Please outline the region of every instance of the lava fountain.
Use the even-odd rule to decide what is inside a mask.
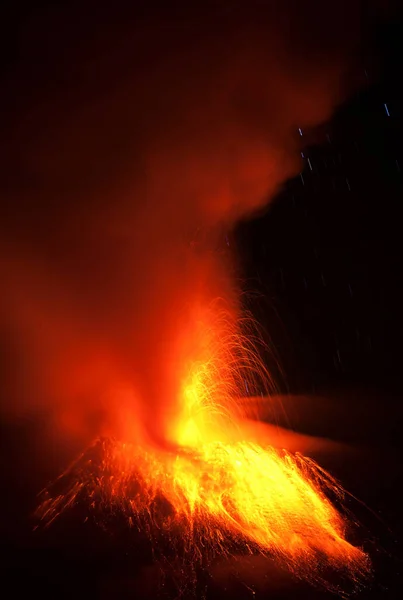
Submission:
[[[242,403],[242,390],[246,387],[253,393],[270,385],[269,374],[259,357],[259,340],[251,318],[237,319],[221,299],[195,311],[192,331],[186,331],[184,347],[189,353],[177,374],[180,383],[177,415],[168,422],[164,443],[157,443],[137,427],[123,439],[109,437],[101,438],[77,459],[46,492],[37,514],[48,525],[78,501],[85,500],[90,510],[102,514],[114,508],[123,511],[129,524],[145,528],[153,538],[164,535],[177,544],[179,539],[189,564],[204,564],[206,557],[229,556],[235,551],[259,554],[277,559],[296,575],[316,583],[324,583],[323,568],[328,567],[341,571],[358,584],[369,569],[368,555],[346,540],[347,521],[332,503],[331,498],[342,504],[344,492],[341,486],[312,459],[274,447],[254,435],[253,422],[247,420]]]

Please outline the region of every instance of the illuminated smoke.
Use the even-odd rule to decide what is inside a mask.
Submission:
[[[263,208],[285,180],[299,170],[299,128],[304,131],[327,119],[350,83],[345,57],[355,56],[359,14],[354,2],[321,7],[317,2],[305,2],[303,11],[291,11],[288,3],[198,2],[177,17],[174,6],[160,10],[158,18],[138,9],[139,14],[83,14],[83,8],[56,11],[27,25],[21,36],[21,56],[4,102],[13,105],[4,136],[7,153],[3,162],[7,174],[2,193],[6,208],[1,228],[0,269],[5,293],[0,300],[5,334],[15,349],[18,376],[12,376],[1,403],[6,417],[26,412],[48,421],[49,429],[66,440],[76,436],[88,439],[96,432],[124,426],[128,410],[142,426],[142,433],[163,444],[167,423],[176,411],[177,383],[173,375],[184,351],[179,333],[191,322],[193,302],[207,304],[219,295],[236,307],[237,293],[228,256],[217,248],[225,247],[224,235],[235,223]]]

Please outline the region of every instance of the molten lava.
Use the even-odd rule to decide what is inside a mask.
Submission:
[[[241,390],[246,388],[253,394],[267,384],[268,377],[257,352],[257,338],[251,330],[242,335],[238,330],[249,326],[252,321],[236,322],[228,311],[220,310],[216,304],[207,311],[198,311],[191,334],[191,352],[187,331],[183,348],[189,360],[183,360],[178,372],[179,386],[176,413],[165,432],[166,444],[154,444],[146,434],[140,439],[103,438],[94,444],[95,454],[88,449],[66,472],[48,493],[40,508],[41,517],[48,523],[81,498],[86,498],[92,508],[119,507],[127,516],[129,523],[147,524],[147,530],[181,537],[186,553],[194,561],[201,561],[204,555],[231,555],[235,547],[247,553],[258,553],[279,559],[298,575],[314,581],[323,581],[323,567],[327,565],[345,572],[356,582],[370,567],[366,554],[346,540],[347,521],[328,499],[343,500],[343,488],[311,459],[266,444],[255,441],[249,420],[247,428],[242,408]],[[54,489],[67,483],[69,487],[60,494]],[[165,508],[160,510],[161,500]]]

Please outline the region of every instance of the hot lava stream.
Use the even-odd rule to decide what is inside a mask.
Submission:
[[[203,563],[215,556],[230,556],[236,552],[262,555],[276,559],[299,577],[333,588],[323,573],[329,567],[343,573],[357,585],[370,570],[368,555],[347,541],[348,520],[332,503],[342,506],[344,491],[340,484],[312,459],[271,445],[270,440],[262,441],[261,424],[245,418],[240,391],[242,387],[254,391],[268,382],[268,376],[257,351],[257,340],[247,319],[234,325],[227,311],[209,311],[197,320],[193,331],[194,349],[189,360],[183,363],[177,414],[168,425],[164,443],[136,430],[136,437],[123,441],[115,437],[102,437],[88,449],[47,489],[37,515],[48,525],[66,509],[83,499],[96,514],[118,509],[126,515],[128,523],[148,531],[153,541],[157,536],[179,537],[189,563]],[[238,332],[245,326],[250,329],[245,335]]]

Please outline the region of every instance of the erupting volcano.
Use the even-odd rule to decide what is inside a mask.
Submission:
[[[21,61],[10,81],[10,118],[3,132],[6,208],[0,234],[0,278],[7,293],[2,295],[0,316],[18,364],[0,409],[10,419],[24,415],[50,444],[67,453],[92,444],[47,490],[37,513],[43,523],[50,524],[78,502],[99,521],[116,510],[150,537],[156,550],[162,537],[184,557],[187,568],[237,554],[258,554],[274,559],[300,577],[324,584],[328,567],[348,575],[357,585],[369,568],[368,555],[349,541],[349,521],[343,508],[343,488],[311,458],[279,441],[275,426],[264,423],[258,407],[268,409],[275,388],[258,326],[242,307],[240,291],[247,292],[232,253],[233,245],[224,241],[242,220],[253,217],[269,203],[287,180],[301,172],[304,147],[315,143],[317,127],[327,121],[350,87],[359,85],[352,75],[362,3],[343,3],[286,3],[236,0],[229,2],[187,2],[178,12],[167,2],[130,3],[116,19],[96,5],[84,17],[83,2],[27,25]],[[285,229],[284,242],[297,254],[298,248]]]
[[[186,346],[194,349],[177,374],[180,382],[176,416],[168,420],[157,444],[138,423],[134,432],[125,439],[102,438],[80,456],[47,492],[37,514],[48,524],[82,498],[99,517],[113,509],[123,510],[129,524],[147,528],[152,538],[167,536],[176,546],[181,538],[188,564],[219,556],[231,556],[234,548],[252,554],[256,553],[279,559],[297,575],[313,582],[325,583],[321,572],[326,565],[345,572],[358,584],[369,567],[367,554],[344,539],[348,523],[329,500],[342,501],[344,493],[340,484],[311,459],[272,446],[269,434],[264,442],[257,423],[246,418],[241,395],[242,387],[255,391],[269,385],[269,375],[259,357],[252,320],[235,321],[234,314],[217,301],[206,310],[196,310],[194,328]]]

